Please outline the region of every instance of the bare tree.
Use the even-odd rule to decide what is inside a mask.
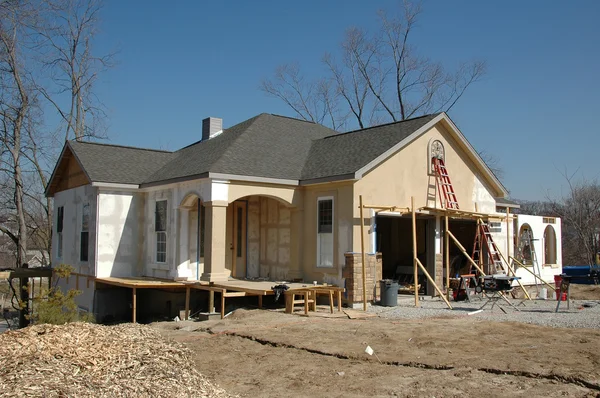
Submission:
[[[106,116],[102,105],[94,94],[93,89],[100,73],[113,65],[113,53],[98,56],[92,52],[92,43],[99,24],[99,14],[103,5],[102,0],[48,0],[48,21],[54,21],[38,31],[45,41],[42,47],[46,51],[43,60],[54,84],[53,89],[37,86],[41,93],[59,114],[63,122],[65,141],[73,138],[80,140],[105,137],[102,123]]]
[[[563,257],[563,263],[577,265],[582,264],[588,265],[595,264],[597,254],[600,250],[600,184],[595,180],[587,180],[583,178],[575,181],[576,172],[571,175],[564,171],[563,176],[567,182],[568,190],[565,196],[557,200],[551,200],[552,209],[554,213],[562,219]]]
[[[278,68],[273,78],[263,80],[260,88],[268,94],[284,101],[300,118],[326,124],[335,128],[350,117],[361,128],[388,121],[400,121],[425,114],[451,110],[462,97],[468,88],[482,77],[486,69],[485,63],[481,61],[463,63],[455,72],[448,72],[441,63],[420,55],[410,43],[421,11],[421,7],[405,0],[399,17],[380,11],[380,30],[372,34],[362,29],[355,27],[349,29],[341,45],[341,62],[328,53],[323,59],[327,72],[325,79],[335,90],[335,95],[322,96],[314,89],[320,84],[310,82],[303,78],[297,66],[292,67],[288,65]]]
[[[18,267],[25,262],[27,251],[27,228],[25,210],[25,194],[22,164],[22,157],[23,145],[26,138],[27,119],[30,114],[32,100],[29,85],[29,74],[24,65],[24,47],[21,42],[27,38],[27,27],[31,25],[34,10],[28,2],[22,1],[5,1],[0,3],[0,80],[2,87],[0,94],[0,128],[2,151],[2,170],[6,175],[12,195],[12,201],[14,228],[10,229],[5,224],[0,226],[0,231],[12,239],[16,246],[16,260]]]

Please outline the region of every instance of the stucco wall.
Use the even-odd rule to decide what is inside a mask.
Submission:
[[[555,224],[544,223],[544,217],[540,216],[524,215],[518,215],[515,229],[517,233],[516,242],[520,240],[518,234],[522,225],[527,224],[530,226],[533,234],[533,243],[536,253],[542,279],[549,283],[553,283],[554,275],[562,274],[562,259],[561,218],[554,218]],[[551,226],[554,230],[556,235],[557,264],[554,266],[546,265],[545,256],[545,246],[544,232],[547,226]],[[517,270],[517,276],[522,277],[521,282],[526,285],[531,285],[535,284],[535,277],[525,270],[521,268]],[[533,267],[528,267],[531,271]]]
[[[442,142],[445,152],[445,162],[461,210],[485,212],[495,212],[495,206],[494,191],[486,182],[478,168],[458,143],[442,125],[438,124],[422,135],[378,166],[363,176],[354,186],[354,200],[353,213],[356,220],[359,216],[359,195],[363,195],[363,202],[367,205],[379,205],[405,207],[411,207],[411,196],[415,196],[415,207],[441,207],[436,189],[435,176],[429,173],[429,164],[430,158],[428,152],[430,140],[438,140]],[[355,251],[360,251],[360,226],[356,222],[354,229],[353,247]],[[365,236],[367,243],[371,237]]]
[[[178,204],[174,201],[173,189],[165,189],[146,193],[145,201],[147,205],[145,206],[144,229],[145,233],[144,246],[144,251],[145,255],[144,262],[144,274],[151,277],[168,278],[173,274],[176,256],[175,255],[177,232]],[[156,242],[155,219],[155,211],[156,201],[167,200],[167,250],[165,263],[158,263],[156,260]]]
[[[358,217],[353,217],[353,186],[351,182],[344,183],[332,183],[306,186],[304,194],[303,217],[304,222],[302,247],[303,259],[303,265],[302,269],[305,280],[333,283],[343,286],[342,270],[345,263],[344,253],[352,251],[352,227],[359,223]],[[333,267],[329,268],[323,267],[317,267],[317,204],[319,197],[333,197],[333,226],[334,256]]]
[[[138,276],[142,274],[141,258],[143,242],[143,233],[144,229],[140,227],[143,223],[144,207],[144,195],[139,193],[133,193],[109,191],[110,192],[100,192],[98,197],[99,203],[98,219],[99,223],[98,232],[98,277],[105,277]]]
[[[53,266],[63,263],[75,267],[75,272],[88,275],[95,275],[95,271],[97,224],[97,188],[88,185],[79,187],[55,193],[54,199],[54,213],[52,247],[52,262]],[[83,205],[89,203],[90,209],[89,231],[88,239],[89,243],[88,252],[88,261],[84,262],[80,261],[80,249]],[[63,231],[63,254],[61,258],[58,258],[58,234],[56,233],[58,212],[56,209],[61,206],[64,206]]]

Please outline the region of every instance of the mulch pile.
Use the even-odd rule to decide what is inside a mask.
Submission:
[[[86,323],[72,323],[60,326],[43,324],[0,334],[0,396],[23,397],[169,397],[230,397],[225,391],[210,382],[196,370],[189,351],[178,343],[167,341],[155,329],[137,324],[125,324],[114,326],[104,326]]]

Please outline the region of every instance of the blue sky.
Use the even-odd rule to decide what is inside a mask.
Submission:
[[[98,52],[118,50],[117,66],[103,75],[97,85],[97,94],[108,110],[108,134],[111,143],[175,150],[201,138],[201,119],[209,116],[222,117],[226,128],[262,112],[294,116],[292,111],[276,99],[268,97],[259,90],[261,80],[272,75],[278,64],[298,62],[307,76],[318,76],[324,72],[320,61],[323,53],[335,51],[346,29],[352,26],[376,29],[378,9],[393,10],[398,7],[398,1],[185,1],[175,2],[107,0],[95,46]],[[600,104],[600,1],[559,2],[555,1],[430,1],[423,2],[423,12],[412,41],[421,53],[452,67],[464,60],[485,59],[488,65],[488,74],[470,90],[449,114],[476,149],[488,151],[498,158],[504,171],[503,181],[514,198],[541,199],[560,196],[564,186],[560,172],[581,170],[579,174],[591,179],[599,176],[597,156],[600,151],[600,128],[596,118]]]

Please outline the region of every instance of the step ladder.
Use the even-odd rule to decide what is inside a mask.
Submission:
[[[457,200],[449,175],[442,158],[432,157],[432,164],[435,172],[437,189],[442,207],[446,209],[454,209],[458,210],[459,206]]]
[[[480,265],[485,272],[483,266],[486,253],[488,258],[488,263],[491,273],[496,274],[506,274],[506,273],[499,250],[494,241],[488,225],[483,220],[479,219],[477,222],[477,230],[473,248],[472,258],[474,262]],[[477,270],[472,268],[472,273],[477,272]]]
[[[535,249],[533,236],[530,228],[524,228],[521,233],[519,237],[518,248],[518,258],[521,263],[526,266],[531,265],[535,283],[536,291],[539,295],[539,281],[542,280],[541,276],[541,272],[537,258],[537,255]]]

